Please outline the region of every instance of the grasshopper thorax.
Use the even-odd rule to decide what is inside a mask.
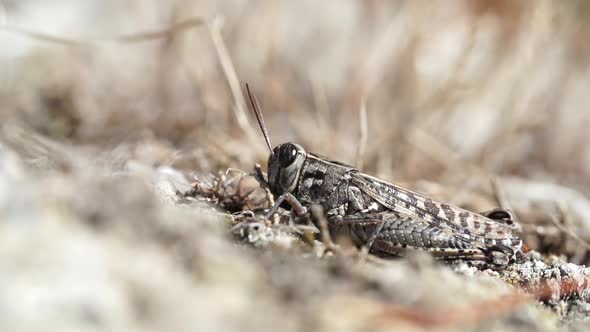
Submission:
[[[268,162],[268,181],[271,192],[275,195],[280,195],[284,193],[296,193],[298,182],[302,167],[307,156],[307,153],[303,147],[294,143],[284,143],[275,147],[269,157]]]

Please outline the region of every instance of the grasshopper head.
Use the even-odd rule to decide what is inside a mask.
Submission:
[[[303,164],[306,159],[307,153],[304,148],[297,144],[293,143],[284,143],[275,147],[269,157],[268,162],[268,181],[271,192],[275,195],[280,195],[286,192],[293,193],[296,191],[299,177]]]
[[[260,108],[258,100],[247,84],[246,87],[252,108],[256,116],[267,146],[270,151],[270,155],[268,161],[268,183],[271,191],[274,195],[278,196],[284,193],[296,193],[300,173],[307,156],[307,153],[304,148],[297,144],[291,143],[287,143],[281,144],[272,149],[270,141]]]

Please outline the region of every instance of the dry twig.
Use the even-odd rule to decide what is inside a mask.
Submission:
[[[545,279],[540,282],[535,283],[531,282],[523,284],[521,287],[526,293],[530,294],[540,301],[544,301],[564,299],[581,294],[588,291],[590,288],[590,278],[584,276],[582,279],[562,278],[558,280],[554,278],[549,279]]]
[[[515,211],[513,210],[509,200],[508,199],[500,178],[494,175],[491,180],[491,185],[497,202],[500,208],[511,212],[514,219],[513,221],[517,224],[519,224],[519,219]]]
[[[480,302],[457,307],[446,310],[435,312],[430,311],[419,308],[413,308],[396,305],[387,305],[376,317],[381,324],[385,325],[390,322],[403,321],[426,329],[463,326],[501,315],[510,312],[527,303],[531,302],[531,298],[525,294],[519,292],[515,292],[510,294],[493,299],[485,300]]]
[[[221,29],[223,25],[223,19],[220,17],[216,17],[212,22],[207,25],[209,30],[211,39],[213,43],[221,66],[225,77],[235,102],[234,113],[239,127],[247,136],[250,141],[257,146],[258,139],[257,138],[256,132],[251,125],[246,114],[246,100],[241,88],[240,82],[236,71],[222,36],[221,33]]]
[[[500,181],[502,181],[497,177],[495,177],[491,179],[491,186],[492,186],[495,198],[498,204],[502,209],[509,210],[510,208],[510,204],[506,196],[506,194],[502,186]]]
[[[102,38],[72,38],[44,33],[13,26],[1,25],[0,30],[34,39],[34,40],[67,46],[86,47],[95,47],[100,43],[119,43],[124,44],[135,43],[165,38],[183,31],[201,26],[205,24],[206,20],[200,17],[193,17],[182,21],[176,22],[168,26],[161,29],[134,33]]]
[[[556,204],[556,209],[558,216],[554,214],[550,215],[550,219],[556,227],[566,234],[573,238],[576,242],[587,250],[590,250],[590,243],[581,238],[578,234],[571,229],[570,224],[571,226],[569,214],[567,212],[565,207],[561,204]]]
[[[367,140],[368,132],[367,115],[366,104],[366,95],[362,95],[359,111],[359,142],[357,147],[356,156],[356,167],[362,172],[364,165],[364,157],[366,149]]]
[[[328,223],[324,215],[322,207],[319,205],[315,204],[311,206],[311,211],[312,215],[316,218],[320,227],[320,232],[322,241],[326,246],[329,249],[335,252],[339,251],[338,250],[336,245],[331,238],[329,230]]]

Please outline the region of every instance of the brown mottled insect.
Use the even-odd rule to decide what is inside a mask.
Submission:
[[[522,247],[522,241],[513,232],[513,218],[509,211],[498,209],[479,214],[448,204],[437,202],[426,196],[363,173],[352,167],[306,151],[302,146],[294,143],[284,143],[272,148],[256,96],[246,84],[250,101],[270,152],[268,163],[268,180],[263,179],[261,170],[257,170],[258,180],[268,187],[277,199],[269,214],[274,214],[283,202],[288,202],[297,214],[305,214],[312,203],[323,206],[329,226],[334,227],[347,225],[356,245],[366,245],[372,253],[383,255],[400,255],[410,248],[430,251],[437,257],[448,259],[458,258],[483,261],[503,266],[516,258]]]

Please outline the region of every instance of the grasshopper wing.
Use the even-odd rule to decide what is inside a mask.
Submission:
[[[418,217],[427,222],[467,240],[485,241],[485,239],[492,240],[513,240],[512,230],[510,226],[458,207],[434,201],[426,196],[392,184],[380,179],[360,172],[352,173],[352,183],[368,196],[393,211],[407,215]]]

